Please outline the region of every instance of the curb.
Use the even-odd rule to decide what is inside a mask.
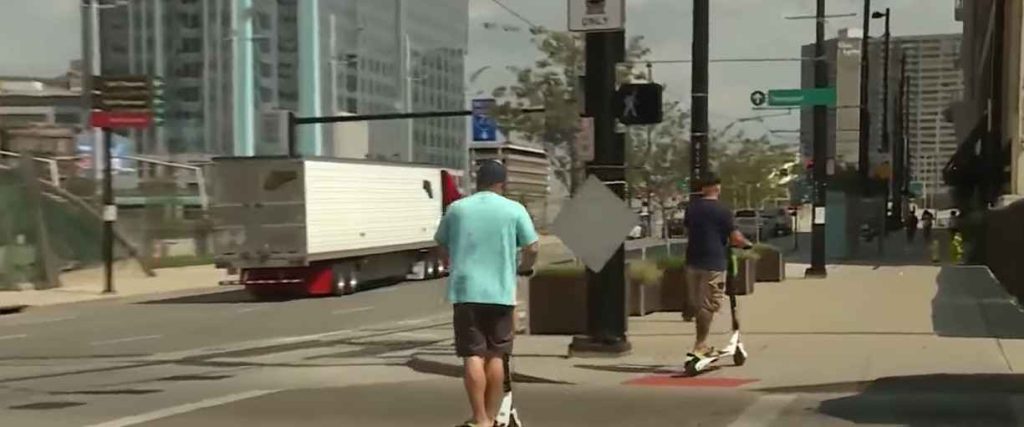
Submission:
[[[431,360],[420,355],[413,355],[406,363],[407,367],[417,372],[422,373],[458,378],[462,378],[463,374],[463,366],[456,363],[449,363]],[[539,377],[516,372],[513,370],[512,380],[516,383],[546,384],[553,385],[575,385],[574,383]],[[449,356],[455,360],[455,354]]]
[[[20,313],[30,307],[27,305],[10,305],[8,306],[0,306],[0,315],[7,315]]]

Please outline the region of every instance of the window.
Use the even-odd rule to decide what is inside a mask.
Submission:
[[[202,43],[200,38],[195,37],[183,38],[182,41],[180,52],[185,53],[197,53],[201,51]]]

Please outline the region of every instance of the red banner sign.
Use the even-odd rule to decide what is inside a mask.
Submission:
[[[153,117],[151,113],[137,112],[118,112],[92,111],[90,119],[90,125],[94,127],[103,128],[117,128],[122,129],[127,128],[138,129],[142,129],[150,127],[153,121]]]

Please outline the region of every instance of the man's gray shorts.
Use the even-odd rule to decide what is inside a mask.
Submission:
[[[515,306],[469,303],[454,304],[453,313],[453,321],[455,340],[456,354],[462,358],[474,356],[485,357],[502,357],[511,353],[515,331],[514,318]]]

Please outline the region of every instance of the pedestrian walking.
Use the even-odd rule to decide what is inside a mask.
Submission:
[[[686,302],[690,305],[690,312],[695,313],[696,338],[692,351],[688,356],[700,358],[712,357],[718,353],[707,341],[714,316],[721,308],[725,293],[729,246],[748,247],[753,245],[736,227],[734,216],[719,200],[722,189],[720,179],[713,174],[709,174],[701,179],[701,197],[691,202],[686,212],[684,225],[688,231],[689,239],[686,252],[686,272],[689,297]]]
[[[910,209],[905,220],[906,234],[908,243],[913,243],[918,227],[918,218],[915,209]]]
[[[453,324],[456,352],[464,362],[464,384],[472,412],[472,418],[461,425],[471,427],[490,427],[495,422],[503,394],[505,371],[503,359],[512,352],[515,330],[515,315],[517,274],[532,271],[539,250],[538,237],[527,210],[520,204],[504,197],[508,173],[503,165],[494,161],[487,161],[479,167],[476,180],[478,192],[451,204],[439,225],[435,238],[441,249],[452,261],[448,282],[448,299],[453,305]]]
[[[926,242],[930,242],[932,239],[932,232],[934,224],[935,217],[930,210],[924,210],[921,217],[921,224],[923,236]]]

